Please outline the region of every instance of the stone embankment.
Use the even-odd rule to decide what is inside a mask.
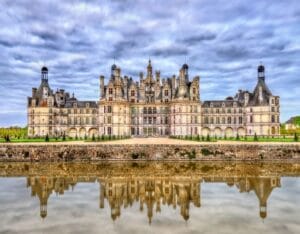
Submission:
[[[276,160],[300,160],[300,143],[241,143],[231,142],[199,143],[190,143],[182,140],[180,144],[174,144],[174,142],[169,144],[144,144],[140,143],[136,144],[126,144],[115,142],[111,144],[108,142],[104,144],[102,143],[48,143],[0,144],[0,161],[55,161],[86,161],[109,160],[206,160],[210,161],[217,160],[222,160],[226,161],[230,160],[247,161]]]

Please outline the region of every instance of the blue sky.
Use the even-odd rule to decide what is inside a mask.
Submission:
[[[165,0],[161,1],[149,0],[141,1],[121,0],[84,1],[58,0],[20,0],[16,1],[2,0],[0,4],[1,11],[0,18],[0,107],[0,126],[26,125],[26,103],[32,87],[38,86],[40,81],[40,68],[44,65],[48,66],[51,89],[63,88],[72,93],[82,100],[97,100],[99,96],[99,75],[103,74],[107,78],[110,72],[110,67],[116,57],[116,64],[122,68],[122,74],[138,79],[138,73],[145,70],[149,56],[152,61],[154,69],[161,71],[161,76],[166,78],[178,73],[179,68],[186,61],[190,65],[190,76],[201,75],[201,100],[220,99],[234,95],[238,89],[253,90],[256,83],[256,69],[261,60],[266,67],[266,80],[273,94],[281,96],[281,121],[287,120],[290,116],[300,114],[299,88],[300,80],[300,2],[296,0],[229,1],[221,0]]]

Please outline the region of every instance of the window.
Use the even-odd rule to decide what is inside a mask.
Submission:
[[[135,96],[135,91],[133,90],[131,90],[131,95],[132,97]]]
[[[212,116],[210,119],[210,123],[213,124],[214,124],[214,118]]]
[[[112,113],[112,107],[111,106],[107,106],[107,111],[108,113]]]
[[[230,124],[231,124],[231,117],[228,117],[227,119],[227,123]]]
[[[113,89],[111,88],[109,88],[109,94],[113,94]]]
[[[275,116],[273,115],[272,114],[271,119],[272,123],[276,122],[275,121]]]
[[[112,97],[109,97],[109,101],[112,101],[113,100]]]
[[[242,124],[243,122],[243,118],[241,117],[239,117],[239,124]]]
[[[108,116],[107,119],[107,123],[110,124],[111,124],[111,116]]]
[[[135,99],[131,99],[130,102],[133,103],[135,102]]]
[[[250,123],[253,123],[253,116],[250,116]]]
[[[206,124],[208,124],[208,117],[205,117],[204,122]]]
[[[193,88],[193,94],[196,94],[196,88]]]
[[[167,96],[169,95],[168,90],[164,90],[164,95]]]

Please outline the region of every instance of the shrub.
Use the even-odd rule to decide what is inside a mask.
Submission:
[[[227,140],[227,137],[225,133],[224,138],[224,140]]]
[[[201,151],[202,155],[207,156],[212,154],[212,153],[209,149],[205,148],[202,148]]]
[[[240,140],[239,134],[237,132],[236,139],[236,140]]]
[[[298,136],[296,132],[294,135],[294,141],[298,141]]]
[[[105,140],[105,136],[103,135],[101,135],[101,141],[104,141]]]
[[[78,140],[78,135],[76,133],[75,140]]]
[[[64,131],[62,138],[62,141],[65,141],[66,140],[66,136]]]
[[[254,141],[258,141],[258,137],[256,133],[255,133],[254,137]]]
[[[92,136],[92,141],[96,141],[95,135],[93,133]]]
[[[139,155],[138,153],[132,153],[131,155],[132,159],[138,159]]]
[[[196,153],[194,149],[192,151],[188,153],[188,156],[190,160],[193,159],[197,158],[196,157]]]
[[[87,140],[87,135],[85,133],[84,138],[84,140]]]
[[[200,135],[197,135],[196,140],[199,141],[200,141]]]

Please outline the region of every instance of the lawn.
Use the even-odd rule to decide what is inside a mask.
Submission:
[[[11,137],[10,142],[15,143],[27,143],[25,142],[29,143],[40,142],[45,142],[45,138],[12,138]],[[71,139],[65,138],[67,139],[63,141],[61,138],[58,138],[57,140],[54,138],[49,138],[49,142],[59,142],[76,141],[83,141],[82,139],[74,140],[76,139]],[[5,143],[5,139],[4,138],[0,138],[0,143]]]

